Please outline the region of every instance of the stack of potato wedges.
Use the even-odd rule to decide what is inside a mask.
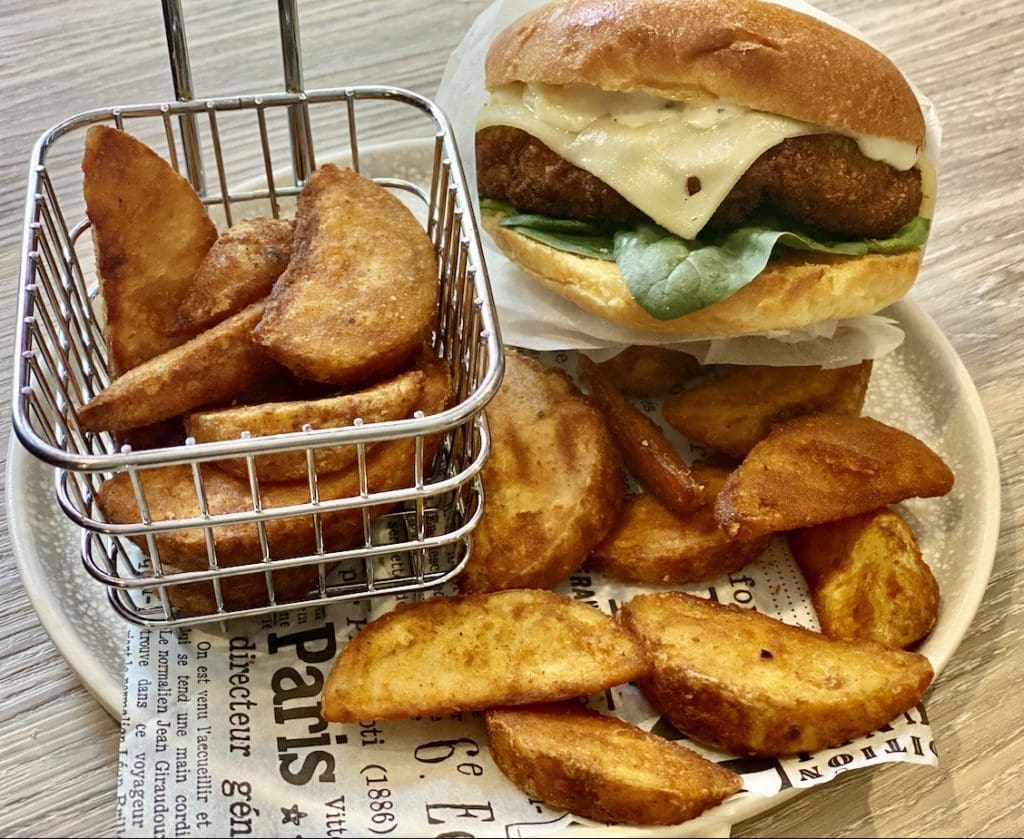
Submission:
[[[600,365],[579,354],[579,386],[567,375],[518,352],[506,352],[506,379],[487,410],[493,451],[483,473],[486,505],[470,559],[458,582],[462,595],[402,606],[365,626],[339,655],[322,694],[324,719],[352,722],[483,710],[493,759],[509,779],[532,797],[600,822],[670,824],[693,818],[739,791],[742,779],[682,745],[586,707],[586,697],[632,681],[661,716],[692,740],[737,755],[780,756],[823,749],[871,732],[919,703],[934,675],[927,657],[909,650],[934,625],[939,594],[909,524],[894,505],[906,498],[942,496],[952,488],[953,474],[934,451],[906,432],[861,415],[872,363],[842,369],[737,367],[700,368],[678,352],[638,346]],[[775,538],[787,539],[809,585],[822,632],[787,624],[754,611],[663,588],[712,580],[755,562]],[[582,568],[640,586],[612,617],[569,597],[547,591]],[[663,421],[689,439],[704,458],[688,464],[650,415],[660,398]]]
[[[251,438],[401,419],[443,412],[452,403],[452,371],[429,349],[436,321],[439,271],[433,245],[411,212],[390,192],[354,172],[327,163],[309,176],[298,197],[295,219],[252,218],[218,233],[197,193],[160,156],[124,131],[98,124],[88,131],[83,162],[84,192],[95,245],[110,382],[76,411],[82,431],[112,434],[118,444],[144,448]],[[409,438],[372,445],[322,446],[201,464],[201,490],[191,465],[140,469],[138,482],[149,521],[170,521],[285,508],[413,486],[417,443]],[[160,532],[154,539],[165,573],[220,568],[342,549],[364,542],[363,512],[357,508],[323,513],[316,524],[310,515],[271,518],[261,525],[238,523]],[[184,614],[213,614],[221,604],[228,611],[297,600],[318,585],[315,565],[272,571],[273,594],[263,573],[234,576],[219,582],[169,586],[170,603]],[[127,525],[145,521],[130,474],[118,473],[101,485],[95,501],[108,521]],[[437,440],[425,440],[421,468],[428,470]],[[145,536],[135,538],[146,551]]]

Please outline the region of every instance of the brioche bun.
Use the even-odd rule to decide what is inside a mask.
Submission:
[[[544,6],[525,15],[497,36],[486,58],[485,81],[488,90],[515,83],[594,86],[607,91],[640,92],[675,100],[706,96],[822,126],[824,133],[867,135],[924,147],[925,122],[915,94],[897,67],[883,54],[857,38],[803,13],[757,0],[570,0]],[[903,253],[844,256],[782,250],[751,283],[720,302],[673,320],[660,320],[647,313],[631,296],[614,262],[585,258],[550,247],[498,225],[501,213],[486,210],[483,223],[506,256],[547,287],[601,318],[626,325],[678,336],[725,336],[798,328],[812,323],[872,314],[903,297],[915,281],[922,256],[921,247]]]
[[[771,261],[766,269],[750,283],[722,301],[675,319],[661,320],[650,315],[634,300],[614,262],[582,257],[546,245],[497,225],[502,213],[484,209],[483,223],[505,255],[540,283],[588,311],[610,321],[633,327],[686,337],[718,337],[792,329],[827,320],[861,316],[876,312],[903,297],[915,281],[923,253],[920,248],[893,255],[873,254],[857,257],[843,257],[794,251]]]
[[[882,53],[862,41],[815,18],[782,6],[756,0],[570,0],[537,8],[501,32],[493,42],[486,58],[485,85],[490,90],[515,82],[594,86],[607,91],[640,91],[668,99],[685,100],[698,93],[840,131],[851,131],[923,146],[926,127],[915,94],[897,67]]]

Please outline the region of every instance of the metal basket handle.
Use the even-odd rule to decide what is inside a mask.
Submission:
[[[195,95],[181,0],[162,0],[163,17],[174,92],[178,102],[195,100]],[[278,0],[279,23],[285,88],[287,93],[304,94],[297,0]],[[294,176],[298,185],[308,177],[312,168],[312,156],[307,123],[302,113],[302,105],[291,105],[289,109],[289,136]],[[187,176],[199,195],[207,194],[195,114],[179,116]]]

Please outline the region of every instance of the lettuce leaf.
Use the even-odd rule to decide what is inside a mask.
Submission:
[[[537,214],[518,213],[511,205],[489,199],[482,199],[480,203],[483,209],[497,210],[506,213],[499,222],[500,226],[512,229],[519,234],[554,248],[581,256],[614,262],[614,226],[571,219],[554,218]]]
[[[916,217],[889,239],[824,240],[813,237],[777,219],[764,216],[738,228],[700,240],[685,240],[653,224],[614,228],[596,223],[517,213],[509,205],[483,200],[482,207],[506,212],[499,224],[554,248],[590,258],[615,261],[630,292],[642,308],[657,319],[673,319],[721,301],[752,281],[765,267],[777,246],[822,253],[856,256],[868,253],[898,254],[919,246],[926,241],[931,223],[924,217]]]

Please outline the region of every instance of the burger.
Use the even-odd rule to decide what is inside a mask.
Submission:
[[[503,252],[529,275],[584,308],[614,322],[680,336],[728,336],[796,328],[823,321],[874,313],[905,295],[917,276],[933,203],[934,173],[925,154],[925,122],[916,95],[896,66],[880,52],[850,34],[787,7],[749,0],[569,0],[536,8],[498,34],[486,56],[485,83],[490,96],[477,121],[476,158],[483,222]]]

